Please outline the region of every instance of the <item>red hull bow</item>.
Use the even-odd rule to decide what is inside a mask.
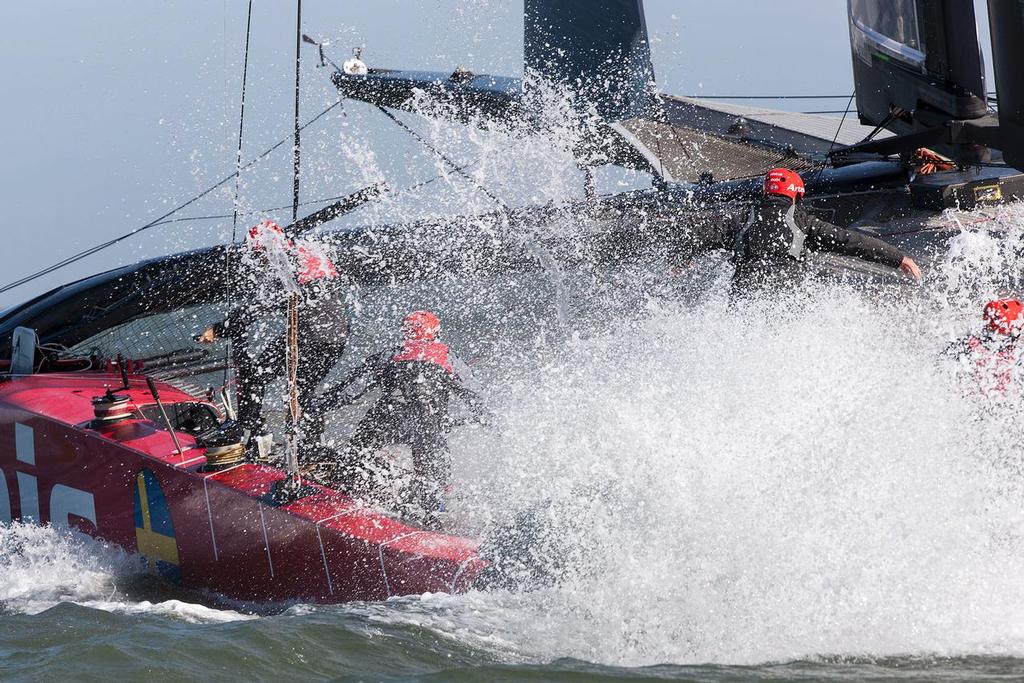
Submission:
[[[145,556],[153,569],[185,586],[211,590],[233,599],[256,602],[382,600],[394,595],[465,591],[486,564],[477,556],[477,541],[415,528],[379,512],[362,507],[347,496],[320,486],[314,494],[278,508],[264,500],[273,485],[285,476],[279,469],[246,463],[215,472],[204,472],[205,452],[188,433],[176,432],[183,452],[179,455],[169,432],[140,415],[103,429],[92,429],[92,398],[121,383],[110,374],[78,374],[17,377],[0,385],[0,522],[15,519],[75,528]],[[138,408],[153,403],[137,377],[124,392]],[[161,397],[168,404],[198,400],[169,386],[160,385]]]

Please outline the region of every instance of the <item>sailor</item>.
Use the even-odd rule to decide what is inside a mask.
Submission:
[[[877,238],[839,227],[811,216],[797,205],[805,193],[804,183],[798,174],[785,168],[776,168],[766,174],[763,185],[763,197],[753,205],[738,211],[722,211],[703,215],[694,229],[680,235],[673,246],[674,256],[680,262],[686,262],[699,253],[716,249],[731,250],[735,271],[733,279],[734,291],[744,292],[751,287],[790,286],[804,273],[808,254],[814,252],[827,252],[855,258],[899,270],[915,280],[920,280],[921,272],[915,261],[895,247]]]
[[[443,509],[443,494],[450,484],[451,466],[447,435],[457,423],[449,415],[450,401],[457,396],[464,401],[476,421],[485,423],[487,414],[478,396],[465,385],[464,379],[456,370],[457,360],[444,343],[438,340],[440,320],[432,311],[415,311],[405,317],[402,326],[403,341],[399,347],[371,355],[335,388],[325,393],[320,399],[327,405],[334,406],[351,403],[378,386],[382,393],[360,421],[352,438],[336,469],[337,484],[354,492],[372,492],[376,483],[369,480],[374,470],[378,450],[387,445],[404,444],[411,446],[413,470],[412,500],[427,524],[436,523],[436,514]],[[349,388],[361,382],[363,388],[349,395]]]
[[[987,303],[983,310],[984,328],[980,333],[968,335],[947,347],[946,353],[969,366],[975,388],[985,395],[1006,394],[1014,382],[1014,372],[1021,359],[1019,344],[1021,333],[1024,328],[1024,303],[1015,298],[1000,298]]]
[[[299,359],[298,368],[298,399],[302,410],[300,456],[305,457],[317,450],[325,422],[319,403],[313,400],[316,392],[345,349],[349,331],[349,318],[344,298],[338,286],[342,280],[334,264],[322,248],[310,242],[287,239],[277,223],[266,221],[249,229],[236,280],[237,300],[226,320],[208,328],[195,339],[208,344],[224,334],[230,339],[236,371],[237,420],[252,435],[267,434],[268,428],[262,417],[263,395],[268,385],[286,371],[287,333],[273,325],[272,318],[279,316],[289,289],[295,289],[301,297],[298,318]]]

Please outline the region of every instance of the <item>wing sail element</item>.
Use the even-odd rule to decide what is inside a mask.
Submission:
[[[654,73],[642,0],[525,0],[524,47],[524,68],[529,77],[545,81],[565,91],[573,93],[583,106],[593,106],[604,121],[613,122],[650,115],[655,106]]]

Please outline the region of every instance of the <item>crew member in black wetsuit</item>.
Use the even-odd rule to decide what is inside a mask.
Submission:
[[[299,404],[302,410],[300,456],[305,458],[317,451],[324,426],[324,417],[319,403],[314,400],[316,390],[344,352],[349,332],[349,319],[345,302],[336,285],[341,279],[329,257],[305,245],[286,239],[278,224],[267,221],[250,229],[235,280],[237,301],[226,320],[210,327],[197,337],[197,341],[208,343],[225,334],[230,339],[236,371],[237,420],[252,435],[265,434],[268,428],[262,418],[263,395],[268,385],[285,372],[287,335],[271,324],[272,317],[281,315],[287,295],[281,277],[293,278],[301,297],[298,319],[299,358],[298,371]],[[283,273],[267,275],[275,266]],[[277,258],[284,262],[272,263]]]
[[[378,386],[382,394],[361,420],[337,468],[338,484],[354,491],[372,490],[374,483],[367,480],[373,470],[372,461],[379,449],[387,445],[407,444],[411,447],[414,472],[413,497],[428,524],[436,521],[436,513],[443,508],[443,494],[450,482],[451,466],[447,435],[455,423],[449,415],[449,402],[457,396],[465,402],[476,420],[485,421],[486,413],[478,396],[465,386],[453,366],[456,361],[446,345],[438,340],[440,321],[433,312],[416,310],[403,320],[403,342],[400,347],[372,355],[346,377],[339,386],[323,395],[321,399],[328,406],[350,403]],[[349,387],[361,381],[364,386],[356,393],[348,395]]]
[[[791,287],[804,274],[808,252],[828,252],[856,258],[896,269],[919,281],[921,276],[920,269],[911,258],[895,247],[877,238],[839,227],[811,216],[796,205],[805,193],[804,183],[797,173],[783,168],[770,170],[764,180],[762,200],[740,211],[722,211],[702,216],[694,229],[680,235],[674,246],[675,257],[684,262],[699,253],[716,249],[731,250],[735,269],[733,280],[734,291],[743,292],[753,288]]]

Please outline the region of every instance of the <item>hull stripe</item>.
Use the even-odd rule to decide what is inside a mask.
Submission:
[[[401,539],[418,534],[423,532],[415,531],[397,536],[385,542],[378,545],[378,554],[382,576],[383,576],[388,597],[391,597],[390,583],[388,578],[384,560],[383,551],[384,547]]]
[[[382,574],[388,599],[392,595],[391,593],[390,584],[385,567],[383,552],[383,544],[378,545],[378,553]]]
[[[327,581],[329,593],[333,595],[333,587],[325,551],[320,531],[319,522],[316,526],[315,526],[319,543]]]
[[[209,496],[207,484],[207,478],[203,478],[204,493],[207,507],[210,533],[213,549],[214,558],[215,562],[219,562],[219,557],[215,535]]]
[[[257,503],[257,509],[258,507],[264,537],[265,545],[270,573],[271,578],[274,578],[274,571],[267,530],[264,518],[263,507],[262,503]]]
[[[315,523],[316,530],[328,584],[329,593],[333,595],[333,586],[328,563],[320,529],[320,524],[348,513],[347,509],[346,511],[336,514],[320,520]]]

